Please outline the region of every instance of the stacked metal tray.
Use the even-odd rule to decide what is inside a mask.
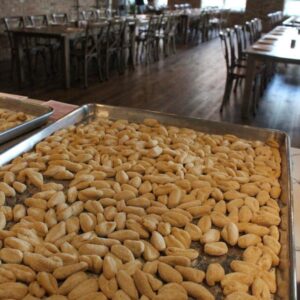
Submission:
[[[3,131],[0,131],[0,144],[2,144],[17,137],[37,128],[46,123],[48,119],[51,115],[53,113],[53,109],[50,107],[28,101],[25,101],[11,97],[7,97],[3,96],[5,97],[0,97],[0,108],[7,109],[16,112],[16,113],[21,112],[33,116],[31,120],[26,121],[14,127],[9,128]]]
[[[32,136],[7,150],[0,155],[0,166],[2,166],[23,153],[32,149],[37,143],[53,133],[59,130],[78,123],[87,122],[95,117],[109,118],[113,120],[120,119],[125,119],[132,122],[141,122],[146,118],[154,118],[166,125],[171,125],[189,128],[211,134],[233,134],[244,139],[266,141],[271,139],[279,142],[282,162],[281,166],[282,168],[280,183],[282,188],[281,201],[281,215],[282,221],[280,227],[280,241],[282,248],[280,255],[280,264],[277,270],[277,291],[274,299],[297,299],[296,270],[295,251],[293,231],[293,206],[290,167],[290,143],[288,135],[281,131],[257,128],[226,123],[215,122],[201,119],[189,118],[131,108],[117,107],[95,104],[87,104],[70,113],[59,120],[40,130]],[[198,265],[202,265],[200,261]]]

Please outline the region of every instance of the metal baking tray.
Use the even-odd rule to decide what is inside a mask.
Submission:
[[[23,112],[30,115],[34,116],[34,118],[18,125],[0,132],[0,144],[2,144],[17,137],[30,131],[42,125],[46,122],[53,112],[53,109],[50,107],[30,102],[19,100],[21,99],[16,99],[12,97],[0,97],[0,108],[7,109],[17,112]]]
[[[112,119],[125,119],[134,122],[141,122],[146,118],[155,118],[164,124],[190,128],[210,134],[233,134],[243,139],[266,141],[270,139],[275,140],[279,143],[282,162],[282,172],[280,180],[282,189],[281,202],[281,215],[282,221],[280,225],[280,241],[282,248],[280,255],[280,264],[277,269],[277,291],[274,299],[297,299],[297,293],[295,249],[293,231],[293,208],[291,178],[290,167],[290,141],[288,135],[281,131],[243,126],[227,123],[222,123],[199,119],[184,117],[156,112],[152,112],[133,108],[118,107],[96,104],[87,104],[75,110],[64,117],[36,133],[36,134],[14,146],[0,155],[0,166],[6,164],[10,161],[23,153],[32,149],[37,143],[58,130],[77,123],[86,122],[93,119],[94,116]],[[235,254],[236,248],[232,253],[228,255],[220,261],[227,269],[231,260],[237,258],[239,254]],[[200,253],[199,260],[197,266],[205,267],[209,259]],[[210,289],[216,296],[216,299],[222,299],[220,292]],[[213,257],[209,262],[218,261],[218,258]]]

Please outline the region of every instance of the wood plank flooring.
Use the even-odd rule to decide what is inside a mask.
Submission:
[[[257,115],[249,121],[242,120],[240,116],[240,104],[242,85],[234,96],[233,93],[230,103],[220,115],[219,111],[225,83],[225,63],[220,44],[219,39],[215,39],[196,46],[180,47],[176,54],[151,65],[139,65],[135,71],[127,71],[124,75],[113,74],[108,81],[99,83],[96,76],[90,77],[88,89],[82,89],[82,83],[73,83],[73,87],[69,90],[64,90],[61,86],[61,81],[47,80],[41,80],[33,87],[27,87],[18,91],[15,83],[8,80],[7,72],[0,69],[0,91],[12,92],[27,95],[33,98],[45,100],[53,99],[80,105],[86,103],[95,102],[113,105],[134,107],[178,114],[219,121],[223,121],[277,129],[286,131],[290,135],[293,147],[300,147],[300,67],[290,65],[286,66],[280,65],[277,73],[270,83],[261,101]]]

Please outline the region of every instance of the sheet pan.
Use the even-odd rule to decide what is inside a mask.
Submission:
[[[201,119],[189,118],[173,115],[130,108],[118,107],[96,104],[87,104],[75,110],[59,120],[42,129],[32,136],[9,149],[0,155],[0,166],[4,165],[19,155],[32,149],[37,143],[58,130],[77,123],[86,122],[96,116],[114,119],[125,119],[135,122],[141,122],[146,118],[155,118],[164,124],[190,128],[212,134],[232,134],[245,139],[266,141],[270,139],[275,140],[279,143],[282,162],[282,172],[280,180],[282,189],[281,202],[281,215],[282,221],[280,227],[280,241],[282,248],[280,255],[280,264],[277,270],[277,291],[274,299],[297,299],[296,267],[294,238],[293,227],[293,204],[290,165],[290,141],[288,135],[282,131],[257,128],[226,123],[215,122]],[[215,291],[216,299],[222,299],[219,291]],[[199,261],[197,265],[203,267],[203,261]]]

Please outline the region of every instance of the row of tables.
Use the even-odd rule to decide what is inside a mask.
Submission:
[[[278,26],[246,49],[247,59],[247,66],[245,82],[245,86],[242,105],[242,116],[246,118],[248,117],[251,104],[252,94],[252,83],[255,78],[256,68],[259,62],[289,63],[290,64],[300,64],[300,31],[297,27],[287,26]]]
[[[14,28],[10,30],[14,40],[14,44],[17,50],[17,58],[16,60],[18,80],[20,87],[25,80],[23,62],[22,39],[27,37],[49,39],[55,39],[60,42],[62,50],[63,71],[65,88],[70,88],[71,81],[70,66],[70,41],[85,33],[85,29],[74,25],[76,23],[72,23],[65,25],[49,24],[49,26],[39,27]],[[185,43],[187,41],[189,22],[190,19],[201,14],[204,11],[200,9],[188,9],[186,10],[172,11],[172,14],[181,17],[183,26],[183,39]],[[134,25],[137,21],[138,26],[144,26],[149,22],[150,15],[136,15],[125,19],[129,20],[128,24]],[[132,52],[135,58],[135,38],[132,34]],[[110,19],[107,19],[100,22],[106,22]]]
[[[75,23],[71,23],[66,25],[52,25],[40,27],[30,27],[10,29],[10,33],[12,34],[14,40],[14,44],[17,50],[17,57],[16,61],[19,86],[23,83],[25,78],[24,74],[23,61],[22,40],[25,38],[33,38],[54,39],[59,41],[61,45],[62,49],[62,57],[65,88],[70,88],[71,80],[70,55],[70,41],[71,41],[85,34],[85,28],[75,26]],[[145,25],[149,21],[149,16],[145,15],[138,15],[132,18],[127,18],[129,26],[132,29],[136,23],[140,26]],[[135,57],[135,42],[134,35],[130,35],[132,36],[132,41],[131,39],[133,57]],[[106,24],[109,19],[98,22],[97,21],[97,25],[101,23]]]

